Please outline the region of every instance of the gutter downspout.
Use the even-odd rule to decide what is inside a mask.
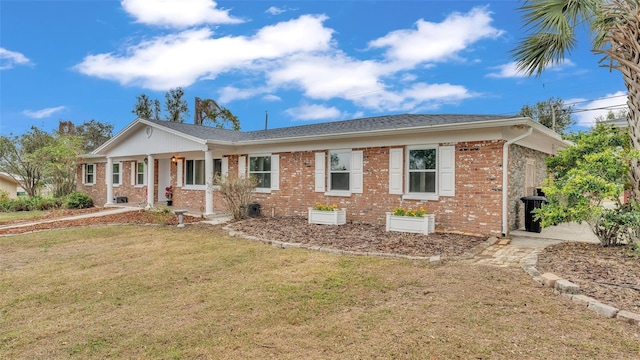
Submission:
[[[506,236],[508,232],[508,218],[507,214],[508,210],[508,160],[509,146],[514,143],[523,139],[531,135],[533,131],[533,127],[530,126],[527,132],[505,142],[503,146],[503,163],[502,204],[502,235]]]

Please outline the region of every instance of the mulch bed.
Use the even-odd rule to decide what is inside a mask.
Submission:
[[[386,232],[384,226],[350,223],[339,226],[308,224],[306,218],[298,217],[270,218],[262,217],[249,219],[229,225],[231,229],[266,240],[305,244],[311,246],[318,246],[341,250],[371,253],[384,253],[426,257],[437,255],[445,257],[458,257],[463,255],[487,240],[487,238],[458,234],[449,234],[435,233],[427,235],[420,234],[393,232]]]
[[[579,286],[582,294],[592,297],[603,303],[625,310],[640,314],[640,254],[631,253],[628,247],[603,247],[598,244],[568,242],[547,247],[538,257],[537,270],[541,273],[550,272]]]

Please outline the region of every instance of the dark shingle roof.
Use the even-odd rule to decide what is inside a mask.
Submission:
[[[494,115],[467,115],[403,114],[401,115],[391,115],[313,124],[253,131],[242,132],[196,125],[163,121],[150,121],[157,124],[203,140],[214,140],[235,142],[269,140],[348,133],[353,133],[369,131],[400,129],[407,129],[426,126],[449,125],[497,120],[506,120],[514,116]]]

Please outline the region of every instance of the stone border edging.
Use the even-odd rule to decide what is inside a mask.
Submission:
[[[536,281],[544,286],[552,288],[557,293],[580,305],[584,306],[593,311],[608,318],[615,318],[620,321],[625,322],[640,327],[640,314],[638,314],[617,308],[603,303],[593,298],[580,293],[579,286],[565,279],[563,279],[552,273],[548,273],[540,274],[536,267],[538,255],[542,250],[538,250],[533,253],[522,260],[521,267]]]

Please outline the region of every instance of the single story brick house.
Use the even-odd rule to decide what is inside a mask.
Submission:
[[[533,194],[547,176],[544,159],[569,144],[556,133],[529,118],[485,115],[431,115],[405,114],[242,132],[183,123],[137,119],[92,153],[84,156],[77,170],[78,189],[91,195],[96,203],[110,205],[122,200],[149,206],[166,203],[164,188],[170,185],[174,187],[173,207],[198,210],[206,215],[225,211],[222,199],[213,187],[207,185],[215,174],[253,175],[260,179],[254,198],[261,206],[261,214],[268,216],[306,216],[308,208],[319,202],[346,208],[348,221],[384,224],[386,212],[400,206],[411,208],[424,207],[436,216],[436,230],[486,235],[505,235],[523,225],[523,212],[520,197]]]

